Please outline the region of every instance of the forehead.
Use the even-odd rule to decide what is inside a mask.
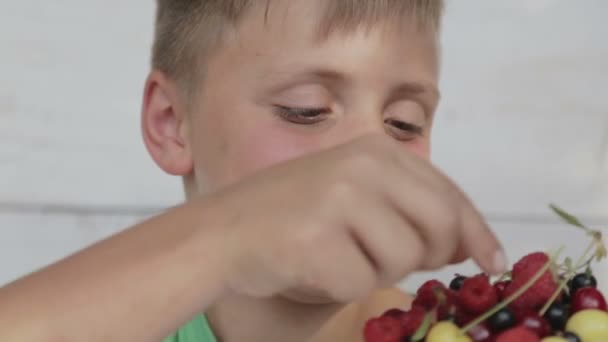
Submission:
[[[363,29],[376,28],[380,26],[394,28],[398,28],[402,26],[416,27],[420,30],[438,32],[443,9],[442,0],[397,0],[375,1],[345,0],[267,0],[251,2],[247,9],[244,13],[259,17],[263,14],[264,24],[276,24],[280,21],[288,22],[296,18],[304,18],[309,23],[314,23],[317,38],[324,39],[335,32],[346,33]]]
[[[355,15],[346,16],[342,24],[335,23],[332,29],[326,31],[323,27],[323,22],[334,9],[328,7],[328,0],[272,0],[264,6],[255,6],[242,18],[237,27],[227,32],[223,46],[215,60],[240,66],[256,67],[258,72],[268,74],[275,73],[279,70],[294,71],[299,68],[315,68],[335,71],[346,74],[351,74],[364,72],[375,73],[379,76],[393,77],[397,68],[400,77],[414,74],[429,83],[436,83],[438,64],[438,45],[437,32],[431,28],[425,29],[409,15],[400,16],[398,20],[394,17],[388,16],[385,20],[379,17],[378,10],[367,15],[377,14],[358,24],[349,23],[347,19],[354,20]],[[347,1],[351,3],[375,3],[371,1]],[[361,21],[366,18],[362,12],[359,16]],[[365,70],[360,69],[363,64]]]

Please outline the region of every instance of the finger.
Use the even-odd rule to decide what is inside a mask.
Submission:
[[[484,271],[490,274],[500,274],[506,272],[507,268],[507,262],[506,255],[500,243],[479,212],[468,198],[463,195],[462,212],[463,210],[462,221],[463,219],[462,228],[461,243],[465,254],[470,256]]]
[[[452,259],[458,248],[461,214],[457,206],[450,202],[450,198],[433,185],[415,175],[408,174],[403,168],[387,168],[387,174],[383,178],[386,194],[389,199],[398,210],[402,217],[409,222],[423,239],[426,247],[426,256],[423,265],[424,269],[435,269],[447,264]]]
[[[380,286],[391,286],[412,272],[420,268],[425,255],[425,245],[423,239],[412,226],[384,196],[373,196],[362,201],[361,210],[354,210],[350,209],[352,222],[350,224],[353,228],[353,236],[364,253],[376,268]]]
[[[319,283],[321,289],[326,289],[331,298],[339,302],[347,303],[365,297],[376,288],[378,287],[378,278],[375,266],[372,262],[361,250],[357,242],[345,231],[340,239],[328,239],[328,243],[323,246],[319,246],[318,250],[312,251],[311,255],[314,260],[313,264],[317,269],[312,272],[312,274],[319,274],[322,279]]]
[[[459,262],[471,257],[487,272],[492,274],[502,272],[507,268],[505,254],[495,236],[489,228],[482,217],[459,187],[438,169],[431,164],[419,158],[413,158],[404,153],[396,153],[400,164],[412,173],[425,180],[429,184],[445,194],[445,200],[452,203],[444,213],[448,213],[453,205],[455,216],[448,214],[450,218],[461,217],[461,222],[455,226],[458,230],[461,237],[458,247],[450,262]]]

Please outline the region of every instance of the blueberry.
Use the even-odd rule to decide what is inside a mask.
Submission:
[[[546,312],[544,316],[550,324],[554,330],[563,330],[563,329],[567,322],[569,317],[569,310],[566,305],[558,302],[554,302],[549,308],[547,312]]]
[[[563,337],[569,342],[581,342],[581,339],[575,334],[571,332],[566,332]]]
[[[458,275],[450,282],[449,287],[449,288],[455,291],[459,291],[467,277],[459,275]]]
[[[502,331],[512,327],[517,323],[515,316],[511,310],[507,308],[503,308],[489,318],[489,324],[491,328],[495,331]]]
[[[593,275],[585,273],[579,273],[575,277],[571,279],[569,286],[570,291],[570,295],[573,296],[576,291],[582,288],[590,287],[597,288],[597,280]]]

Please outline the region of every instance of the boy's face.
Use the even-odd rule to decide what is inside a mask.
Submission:
[[[317,18],[321,16],[323,0],[273,1],[268,13],[258,7],[245,17],[235,32],[228,32],[226,42],[206,62],[205,78],[193,113],[188,116],[187,128],[195,182],[200,189],[210,190],[238,180],[247,174],[273,164],[349,141],[367,133],[382,132],[400,141],[404,149],[426,158],[429,154],[431,126],[434,112],[438,102],[438,50],[436,33],[405,23],[400,27],[378,25],[367,31],[363,30],[346,33],[337,32],[324,39],[319,39]]]

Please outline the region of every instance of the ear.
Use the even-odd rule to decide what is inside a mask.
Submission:
[[[146,82],[142,109],[141,122],[144,141],[147,149],[158,166],[166,172],[173,175],[182,176],[190,174],[193,169],[193,163],[190,145],[187,135],[188,129],[187,125],[188,121],[183,104],[179,100],[177,85],[162,73],[158,71],[152,71]]]

